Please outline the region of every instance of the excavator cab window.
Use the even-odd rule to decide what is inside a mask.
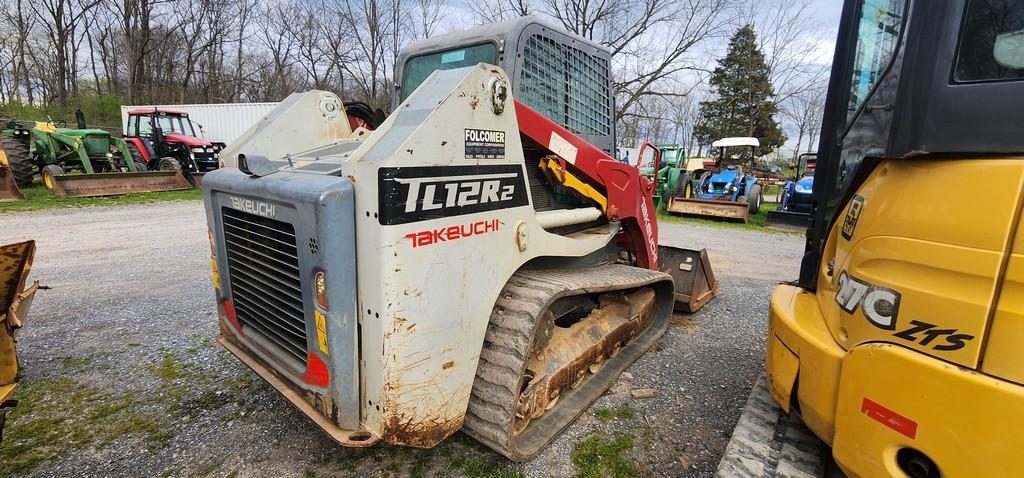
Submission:
[[[410,58],[405,64],[402,83],[401,101],[404,101],[434,70],[445,70],[473,66],[479,63],[498,64],[496,44],[488,42],[470,46],[451,49]]]
[[[878,82],[891,62],[898,45],[904,9],[904,0],[868,0],[863,3],[858,27],[857,48],[849,101],[848,119],[852,119],[869,96],[872,89]]]
[[[955,81],[960,83],[1017,80],[1024,79],[1024,2],[1011,0],[973,0],[968,3],[963,24],[954,77]]]

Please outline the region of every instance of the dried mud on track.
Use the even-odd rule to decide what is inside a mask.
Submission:
[[[130,206],[64,209],[0,215],[0,244],[33,238],[39,245],[31,276],[54,289],[39,292],[19,341],[23,372],[20,407],[9,417],[0,455],[0,475],[208,476],[569,476],[595,468],[603,475],[615,469],[645,476],[705,476],[714,472],[751,387],[762,369],[768,296],[775,283],[795,278],[803,240],[799,237],[677,224],[661,224],[662,244],[707,249],[722,285],[720,295],[694,316],[678,316],[661,341],[622,376],[615,386],[535,460],[524,464],[511,463],[459,433],[432,450],[379,446],[364,450],[339,448],[264,383],[213,342],[217,332],[208,261],[209,247],[201,202],[189,201]],[[653,398],[633,398],[631,391],[645,388],[656,389]]]

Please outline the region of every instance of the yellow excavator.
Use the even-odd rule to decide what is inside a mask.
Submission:
[[[777,287],[771,297],[766,366],[769,389],[781,408],[800,416],[809,429],[830,445],[835,462],[849,476],[1020,476],[1019,452],[1024,448],[1024,288],[1024,133],[1024,3],[1020,0],[846,0],[842,14],[824,118],[813,195],[815,210],[798,281]]]

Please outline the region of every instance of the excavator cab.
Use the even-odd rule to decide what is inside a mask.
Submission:
[[[797,282],[776,287],[771,299],[766,365],[768,387],[781,408],[798,414],[810,430],[831,446],[836,463],[850,476],[1006,476],[1019,473],[1018,455],[1024,440],[1018,429],[1024,418],[1024,298],[1024,137],[1020,133],[1020,112],[1024,110],[1024,1],[972,0],[933,2],[910,0],[847,0],[844,5],[824,115],[813,189],[813,218]]]

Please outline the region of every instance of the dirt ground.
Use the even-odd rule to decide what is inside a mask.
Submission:
[[[257,377],[214,343],[217,332],[208,260],[209,246],[201,202],[185,202],[0,214],[0,244],[32,238],[39,244],[31,276],[54,289],[39,292],[19,341],[23,372],[20,406],[10,415],[0,454],[0,475],[55,476],[80,475],[123,476],[574,476],[701,476],[713,474],[750,390],[762,369],[768,297],[775,283],[795,278],[803,243],[802,237],[679,224],[661,224],[662,244],[707,248],[721,283],[721,294],[695,315],[677,317],[662,340],[623,375],[614,387],[534,461],[516,465],[458,433],[431,451],[379,445],[365,450],[338,447]],[[632,398],[631,389],[655,388],[654,398]]]

